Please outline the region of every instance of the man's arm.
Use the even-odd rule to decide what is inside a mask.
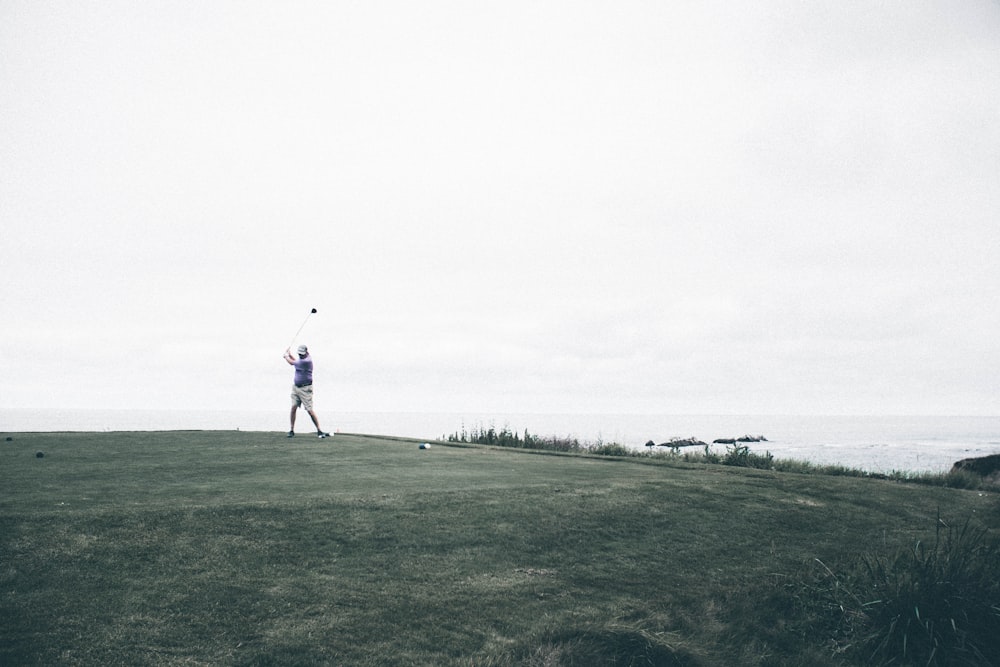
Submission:
[[[294,365],[296,361],[289,348],[284,352],[284,358],[287,363],[291,365]]]

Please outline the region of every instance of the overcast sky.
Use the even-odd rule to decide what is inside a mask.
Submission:
[[[762,2],[629,1],[103,2],[0,0],[0,407],[285,409],[292,372],[280,357],[311,308],[317,308],[300,337],[313,350],[320,410],[753,414],[1000,414],[1000,4],[994,0]]]

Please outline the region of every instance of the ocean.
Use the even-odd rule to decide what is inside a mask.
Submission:
[[[330,432],[357,433],[436,439],[469,430],[495,427],[538,436],[572,437],[584,442],[613,442],[644,451],[646,442],[662,443],[674,438],[695,438],[708,443],[720,438],[733,438],[745,435],[763,436],[767,441],[748,445],[753,452],[771,452],[775,457],[806,460],[816,464],[836,464],[878,472],[945,472],[959,459],[1000,453],[1000,417],[922,416],[780,416],[588,414],[503,414],[382,412],[321,414],[323,427]],[[284,433],[287,429],[288,410],[253,411],[159,410],[68,410],[0,409],[0,433],[75,431],[232,430]],[[307,415],[299,413],[298,432],[308,432],[312,427]],[[725,451],[725,445],[712,445],[718,451]]]

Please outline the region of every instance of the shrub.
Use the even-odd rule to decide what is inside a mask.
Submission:
[[[632,456],[636,454],[623,445],[616,443],[600,443],[588,449],[587,451],[594,454],[609,456]]]
[[[751,452],[748,446],[744,445],[734,445],[727,447],[726,453],[722,460],[723,465],[764,469],[772,469],[774,457],[770,452],[759,454]]]
[[[722,457],[717,453],[712,451],[709,445],[705,445],[704,450],[703,457],[699,458],[703,463],[718,464],[722,462]],[[696,455],[689,455],[685,454],[685,460],[699,460]]]

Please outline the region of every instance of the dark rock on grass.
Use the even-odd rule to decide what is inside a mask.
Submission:
[[[988,456],[963,459],[954,463],[951,472],[965,472],[975,474],[983,477],[985,481],[995,484],[1000,484],[1000,454],[987,455]]]

